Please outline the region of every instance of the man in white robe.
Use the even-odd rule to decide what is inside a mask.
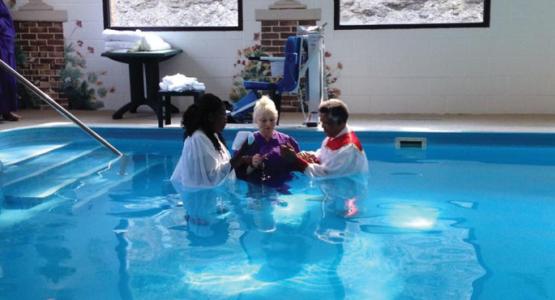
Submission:
[[[282,155],[291,159],[295,159],[297,162],[298,169],[308,176],[313,177],[337,177],[359,173],[364,173],[368,172],[368,161],[361,144],[355,133],[347,127],[348,111],[346,106],[340,99],[331,99],[321,104],[319,110],[321,124],[326,136],[320,148],[315,152],[301,152],[295,156],[287,147],[282,147]]]
[[[326,136],[320,148],[315,152],[301,152],[295,155],[294,150],[282,146],[282,154],[286,159],[295,160],[299,171],[312,178],[317,179],[314,183],[318,184],[324,196],[324,202],[327,208],[337,214],[348,218],[357,216],[360,210],[359,203],[367,197],[367,184],[368,162],[360,141],[354,132],[347,127],[348,110],[345,104],[339,99],[331,99],[320,104],[319,111],[321,125]],[[326,240],[334,240],[333,236],[344,229],[340,223],[336,229],[326,226],[329,222],[323,222],[322,227],[318,229],[318,238]]]

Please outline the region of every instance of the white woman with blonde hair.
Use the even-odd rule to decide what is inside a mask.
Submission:
[[[278,188],[283,187],[285,182],[293,178],[292,172],[295,166],[282,159],[280,148],[282,146],[290,146],[295,152],[299,152],[299,147],[297,141],[288,135],[275,130],[278,116],[278,112],[274,103],[268,96],[263,96],[257,102],[254,108],[253,117],[253,121],[258,125],[258,130],[253,134],[253,138],[245,141],[235,155],[231,162],[236,171],[237,177],[252,183],[262,184]]]

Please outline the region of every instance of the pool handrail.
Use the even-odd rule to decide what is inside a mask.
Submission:
[[[17,80],[26,87],[28,88],[60,114],[68,119],[80,127],[84,131],[99,142],[106,147],[115,154],[119,156],[124,156],[124,154],[93,130],[51,98],[50,96],[37,87],[27,79],[2,60],[0,58],[0,66],[7,72],[16,77]]]

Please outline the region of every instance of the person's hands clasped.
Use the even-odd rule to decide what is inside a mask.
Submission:
[[[318,163],[318,158],[312,153],[307,152],[303,151],[302,151],[297,154],[298,156],[299,157],[309,163]]]
[[[287,162],[291,163],[296,161],[297,159],[297,153],[296,153],[294,148],[290,145],[288,144],[286,145],[281,145],[280,148],[280,154],[283,159]]]
[[[261,166],[264,159],[264,157],[263,156],[259,154],[254,154],[256,155],[252,156],[251,162],[251,166],[255,168],[259,168]]]

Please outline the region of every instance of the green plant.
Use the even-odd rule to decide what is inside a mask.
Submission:
[[[86,59],[80,50],[85,49],[84,43],[80,39],[77,43],[77,50],[73,43],[66,44],[64,48],[64,57],[65,63],[64,68],[60,71],[61,83],[61,89],[68,100],[70,109],[74,109],[95,110],[104,106],[103,102],[97,98],[104,98],[107,94],[116,91],[113,87],[109,89],[105,88],[99,77],[106,74],[106,71],[100,73],[92,72],[86,72]],[[82,22],[78,20],[72,34],[78,28],[82,28]],[[86,51],[91,54],[96,50],[92,47],[86,47]]]
[[[23,85],[18,81],[17,86],[17,91],[19,108],[38,108],[41,102],[40,98],[30,91]],[[26,64],[28,59],[27,56],[19,44],[16,43],[15,49],[16,59],[16,66],[22,66]]]
[[[91,76],[96,77],[94,73],[85,74],[86,65],[86,61],[80,53],[75,51],[73,44],[70,43],[64,46],[64,53],[65,67],[60,71],[60,75],[62,82],[62,90],[64,94],[68,99],[70,109],[81,109],[94,110],[103,106],[102,102],[96,100],[96,91],[94,87],[96,84],[94,81],[90,80]]]
[[[344,68],[341,62],[337,62],[334,68],[327,64],[325,66],[324,77],[325,77],[327,93],[328,99],[339,98],[341,94],[341,90],[333,86],[337,81],[339,76],[340,71]],[[325,58],[329,58],[333,55],[327,50],[324,55]]]
[[[242,67],[242,70],[237,74],[233,76],[233,85],[229,96],[231,101],[236,101],[242,98],[247,92],[243,85],[243,81],[276,81],[271,76],[270,64],[254,60],[249,60],[249,57],[255,57],[268,56],[268,54],[263,51],[258,43],[252,46],[238,51],[238,57],[233,67]]]
[[[27,61],[27,56],[22,49],[20,45],[16,43],[15,48],[16,61],[16,65],[21,65],[26,63]]]
[[[236,101],[242,98],[247,92],[243,86],[243,82],[246,80],[275,82],[280,78],[271,77],[270,64],[257,61],[253,61],[247,58],[252,57],[269,56],[264,52],[263,52],[260,45],[257,43],[254,45],[238,51],[238,58],[233,67],[241,66],[243,67],[239,74],[233,75],[233,85],[229,96],[232,101]],[[343,66],[339,61],[335,66],[325,65],[324,76],[326,84],[327,95],[329,99],[334,98],[339,98],[341,94],[341,90],[333,86],[338,80],[338,73],[342,70]],[[304,95],[306,87],[305,81],[301,79],[300,86],[300,93]],[[325,53],[325,58],[329,58],[333,55],[327,50]],[[255,34],[255,41],[257,40]]]

